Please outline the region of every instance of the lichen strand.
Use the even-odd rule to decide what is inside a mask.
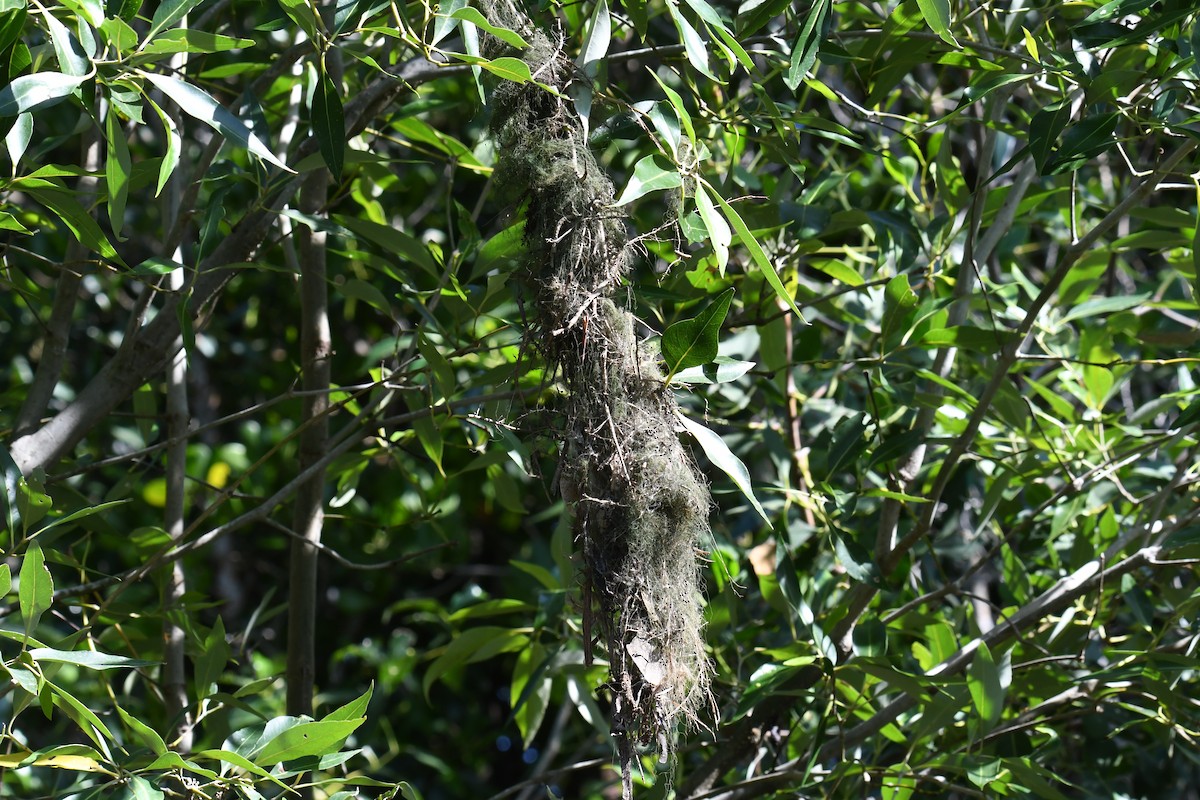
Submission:
[[[536,304],[526,339],[558,370],[568,390],[560,485],[574,509],[576,539],[584,555],[585,616],[596,619],[609,655],[614,724],[628,797],[637,745],[654,745],[666,759],[679,725],[697,724],[699,708],[711,702],[696,551],[707,540],[710,493],[676,434],[676,405],[653,350],[635,336],[633,316],[612,300],[631,264],[631,247],[622,215],[613,207],[614,189],[589,150],[573,107],[540,87],[504,82],[493,89],[491,130],[497,149],[497,179],[511,194],[526,198],[526,283]],[[565,91],[575,69],[555,43],[505,0],[499,0],[486,10],[493,22],[518,31],[531,46],[522,54],[536,80]]]

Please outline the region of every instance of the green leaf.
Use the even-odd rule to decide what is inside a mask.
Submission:
[[[698,212],[708,232],[708,236],[716,257],[719,270],[723,277],[729,256],[729,247],[732,241],[732,234],[725,220],[718,214],[707,189],[704,184],[696,183],[695,200]]]
[[[119,239],[123,225],[129,189],[129,182],[132,171],[132,163],[124,131],[117,114],[110,109],[106,119],[107,156],[106,161],[106,179],[108,191],[109,215],[112,232]]]
[[[681,187],[682,181],[677,167],[660,154],[647,155],[639,160],[627,185],[615,202],[616,207],[625,205],[651,192]]]
[[[218,615],[213,626],[204,641],[202,649],[194,658],[196,694],[201,699],[209,697],[213,692],[228,663],[231,654],[222,617]]]
[[[803,81],[808,69],[815,63],[823,37],[824,24],[832,5],[832,0],[816,0],[808,11],[791,54],[789,68],[785,78],[785,83],[793,93]]]
[[[715,384],[731,382],[740,378],[755,366],[755,362],[737,360],[718,355],[714,360],[706,364],[681,370],[674,375],[673,380],[676,382],[692,384]]]
[[[183,112],[208,125],[226,137],[236,142],[264,160],[288,172],[295,172],[276,156],[262,139],[232,113],[218,103],[202,89],[175,77],[141,71],[141,75],[180,107]]]
[[[1045,174],[1052,175],[1077,169],[1090,160],[1102,154],[1116,144],[1114,132],[1121,115],[1116,112],[1106,114],[1092,115],[1071,126],[1064,135],[1061,143],[1053,159],[1045,165]]]
[[[174,29],[161,35],[153,42],[143,47],[140,52],[141,56],[157,56],[181,53],[215,53],[252,47],[255,42],[251,39],[227,36],[193,29]]]
[[[322,70],[318,86],[314,90],[312,104],[312,126],[319,145],[321,154],[335,181],[340,181],[345,155],[346,141],[344,115],[339,91],[330,76]]]
[[[689,419],[681,413],[678,417],[682,425],[699,443],[713,465],[725,472],[769,527],[773,528],[770,520],[753,492],[749,471],[744,464],[728,447],[720,436],[705,426]]]
[[[89,250],[124,266],[124,262],[100,227],[73,193],[56,189],[31,188],[26,191],[30,196],[50,209],[67,227],[79,243]]]
[[[841,282],[853,287],[862,286],[865,282],[861,275],[848,264],[842,261],[814,259],[808,262],[810,266]]]
[[[40,72],[15,78],[9,85],[0,90],[0,117],[13,117],[25,112],[30,112],[53,106],[68,96],[85,81],[85,76],[69,75],[56,72]]]
[[[177,127],[173,119],[162,110],[159,105],[150,100],[149,101],[162,123],[167,139],[167,146],[160,165],[155,195],[158,197],[179,163],[181,150],[181,138],[178,133]]]
[[[986,353],[999,353],[1004,346],[1020,341],[1020,336],[1014,331],[979,328],[972,326],[958,326],[948,328],[932,329],[926,332],[921,338],[920,344],[933,347],[956,347],[968,350]]]
[[[510,684],[510,702],[512,706],[512,715],[522,736],[523,743],[528,748],[540,727],[549,703],[552,678],[546,674],[550,659],[541,644],[535,644],[519,653]]]
[[[515,48],[524,49],[529,47],[528,43],[517,33],[510,29],[494,25],[486,19],[481,12],[471,6],[464,6],[453,10],[447,17],[451,19],[462,20],[473,24],[498,39]]]
[[[161,662],[129,658],[95,651],[85,650],[67,651],[50,648],[35,648],[29,651],[30,657],[39,662],[49,662],[71,664],[96,671],[123,668],[131,668],[157,666]]]
[[[90,505],[53,520],[38,530],[34,535],[40,535],[50,530],[76,521],[80,519],[103,513],[109,509],[129,503],[131,499],[116,500]]]
[[[579,68],[590,78],[595,78],[607,54],[611,39],[611,22],[607,0],[598,0],[594,8],[584,35],[584,42],[576,61]]]
[[[661,351],[667,366],[667,382],[671,381],[675,374],[680,370],[712,362],[717,357],[719,333],[733,299],[734,289],[730,288],[717,297],[708,307],[693,319],[679,321],[667,327],[661,339]]]
[[[268,741],[253,759],[256,764],[262,767],[268,767],[286,761],[309,756],[320,756],[337,751],[346,738],[365,722],[365,717],[346,720],[339,719],[303,722],[287,729]]]
[[[161,736],[152,728],[129,713],[123,708],[118,705],[117,710],[120,718],[124,724],[144,746],[151,750],[156,755],[162,755],[168,751],[168,747]]]
[[[881,326],[881,332],[885,350],[891,350],[899,344],[898,339],[907,333],[917,304],[917,297],[910,287],[908,275],[902,274],[892,278],[885,287],[884,314]]]
[[[393,227],[362,218],[339,215],[334,215],[333,220],[351,232],[380,246],[384,251],[403,258],[412,263],[421,267],[434,276],[440,275],[441,270],[428,249],[416,238]]]
[[[20,113],[15,119],[12,126],[5,136],[5,141],[12,167],[13,176],[17,174],[19,163],[24,155],[32,139],[33,129],[33,121],[31,113]],[[7,224],[3,229],[14,230],[27,234],[31,232],[18,222],[9,213],[8,218],[12,220],[11,226]]]
[[[192,9],[198,5],[203,0],[165,0],[157,8],[151,20],[151,24],[144,41],[149,42],[165,30],[180,20]]]
[[[767,255],[742,218],[724,198],[714,192],[714,197],[743,244],[749,252],[753,261],[776,294],[801,321],[805,320],[796,305],[794,299],[784,286]]]
[[[524,650],[529,642],[529,637],[523,630],[496,626],[483,626],[466,630],[444,648],[427,670],[422,682],[423,691],[427,699],[432,685],[445,674],[467,664],[487,659],[501,653]]]
[[[366,712],[372,696],[374,683],[372,682],[365,691],[355,699],[324,716],[322,721],[351,720],[360,720],[366,716]]]
[[[518,83],[527,83],[533,80],[528,64],[518,58],[510,57],[501,57],[493,60],[481,60],[477,62],[479,66],[503,79]]]
[[[132,796],[133,800],[163,800],[165,796],[164,792],[156,787],[145,778],[139,775],[133,775],[128,778],[127,788]]]
[[[34,631],[41,616],[52,607],[53,599],[53,581],[45,562],[41,547],[36,540],[30,542],[23,558],[19,576],[19,605],[24,621],[26,636]]]
[[[2,563],[0,566],[0,599],[2,599],[10,592],[12,584],[11,577],[11,569],[9,563]]]
[[[711,70],[709,63],[707,45],[695,29],[682,14],[674,0],[667,0],[667,8],[684,45],[686,55],[689,61],[696,70],[711,80],[719,82],[718,78]]]
[[[64,711],[71,720],[75,722],[77,726],[103,750],[107,750],[107,742],[113,740],[113,736],[111,732],[95,713],[73,695],[69,693],[49,680],[44,680],[44,686],[52,703]]]
[[[84,77],[92,73],[92,67],[90,61],[83,53],[78,39],[55,17],[47,11],[43,15],[60,68],[64,74],[69,76]]]
[[[958,48],[958,43],[950,32],[951,12],[949,0],[917,0],[917,4],[924,19],[929,28],[947,43]]]

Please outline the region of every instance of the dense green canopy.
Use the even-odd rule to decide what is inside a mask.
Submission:
[[[581,3],[178,0],[0,0],[0,473],[0,796],[18,798],[312,797],[513,798],[990,797],[1198,797],[1200,316],[1197,262],[1200,10],[1176,0],[1051,3],[598,0]]]

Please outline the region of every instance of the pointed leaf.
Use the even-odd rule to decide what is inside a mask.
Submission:
[[[785,84],[794,92],[803,80],[809,68],[815,63],[823,36],[825,22],[833,0],[816,0],[808,12],[791,54],[788,72],[785,78]]]
[[[366,712],[373,693],[373,681],[366,691],[355,699],[324,716],[323,721],[348,720],[357,720],[366,716]]]
[[[730,288],[719,296],[695,318],[676,322],[666,328],[661,341],[661,351],[667,366],[668,381],[680,370],[709,363],[716,358],[718,351],[718,337],[734,294],[734,289]]]
[[[681,413],[679,419],[684,428],[697,440],[713,465],[725,472],[769,527],[773,527],[765,511],[753,493],[749,472],[745,465],[728,447],[720,436],[705,426],[689,419]]]
[[[1006,697],[1006,690],[1001,679],[1001,671],[997,666],[993,656],[986,644],[981,642],[969,669],[967,679],[968,687],[977,710],[987,730],[992,728],[1001,717]]]
[[[365,722],[364,717],[350,720],[325,720],[300,723],[285,730],[265,744],[254,759],[255,763],[262,767],[268,767],[289,760],[310,756],[322,756],[337,751],[346,738]]]
[[[323,72],[318,85],[313,93],[312,108],[312,126],[319,145],[321,154],[335,181],[340,181],[344,161],[346,144],[345,126],[342,103],[338,89],[328,74]]]
[[[510,57],[501,57],[490,61],[485,60],[480,62],[479,66],[506,80],[518,83],[527,83],[533,80],[528,64],[518,58]]]
[[[24,556],[20,570],[19,597],[19,605],[24,620],[26,636],[33,632],[42,614],[51,608],[53,600],[53,580],[45,564],[43,552],[37,541],[31,541]]]
[[[949,0],[917,0],[917,4],[920,11],[930,29],[949,44],[957,47],[958,43],[950,32],[951,10]]]
[[[576,62],[580,69],[590,78],[595,78],[600,66],[607,54],[611,38],[611,23],[607,0],[598,0],[589,22],[583,45]]]
[[[718,213],[709,195],[709,190],[702,184],[697,183],[696,187],[695,200],[698,212],[708,232],[710,242],[716,255],[719,271],[723,276],[728,262],[729,252],[729,247],[732,241],[732,234],[726,222]]]
[[[36,661],[71,664],[88,669],[99,670],[156,666],[161,662],[129,658],[90,650],[67,651],[50,648],[35,648],[29,651],[29,655]]]
[[[117,114],[110,108],[106,121],[107,152],[106,165],[110,226],[114,235],[119,239],[123,227],[129,188],[129,182],[132,171],[132,163],[124,131]]]
[[[804,319],[791,295],[784,286],[769,258],[742,218],[723,197],[714,192],[714,197],[728,221],[741,240],[742,244],[750,253],[752,259],[776,294],[802,322]]]
[[[29,112],[52,106],[70,95],[85,80],[84,76],[68,75],[56,72],[40,72],[15,78],[9,85],[0,90],[0,117],[12,117],[24,112]]]
[[[181,19],[203,0],[165,0],[157,8],[152,18],[150,28],[144,41],[149,42],[165,30],[173,25]]]
[[[452,19],[457,19],[469,22],[496,38],[517,49],[526,49],[529,45],[519,34],[510,29],[497,26],[488,21],[480,11],[470,6],[454,9],[448,16]]]
[[[264,160],[288,172],[294,172],[272,152],[265,142],[231,112],[219,104],[209,95],[201,89],[180,79],[160,74],[141,72],[142,76],[178,105],[183,112],[203,122]]]
[[[635,165],[633,174],[620,196],[614,203],[618,206],[625,205],[653,191],[680,187],[682,182],[678,169],[659,154],[645,156]]]
[[[713,81],[720,81],[711,70],[708,57],[708,49],[703,39],[695,29],[680,12],[677,5],[672,0],[668,0],[667,7],[670,15],[680,35],[688,60],[696,70]]]
[[[9,563],[4,563],[0,565],[0,599],[2,599],[8,594],[11,589],[11,569]]]
[[[736,380],[744,375],[755,366],[755,362],[737,360],[721,356],[717,356],[712,362],[703,365],[681,370],[675,374],[673,380],[677,382],[693,384],[714,384],[730,382]]]

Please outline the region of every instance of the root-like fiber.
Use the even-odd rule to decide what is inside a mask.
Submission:
[[[633,315],[612,300],[630,268],[631,247],[622,215],[613,205],[614,188],[589,150],[578,119],[569,102],[534,85],[502,82],[493,89],[491,131],[497,150],[498,181],[513,194],[526,198],[526,283],[536,305],[527,339],[559,372],[567,389],[560,487],[573,510],[575,536],[584,556],[585,620],[595,618],[609,656],[614,727],[628,799],[632,790],[631,772],[638,746],[653,745],[667,759],[679,726],[697,723],[701,707],[711,702],[696,551],[708,538],[709,491],[676,433],[677,408],[654,351],[635,336]],[[558,43],[532,25],[508,0],[495,0],[484,7],[493,22],[518,31],[531,46],[521,54],[536,80],[566,92],[575,68]]]

